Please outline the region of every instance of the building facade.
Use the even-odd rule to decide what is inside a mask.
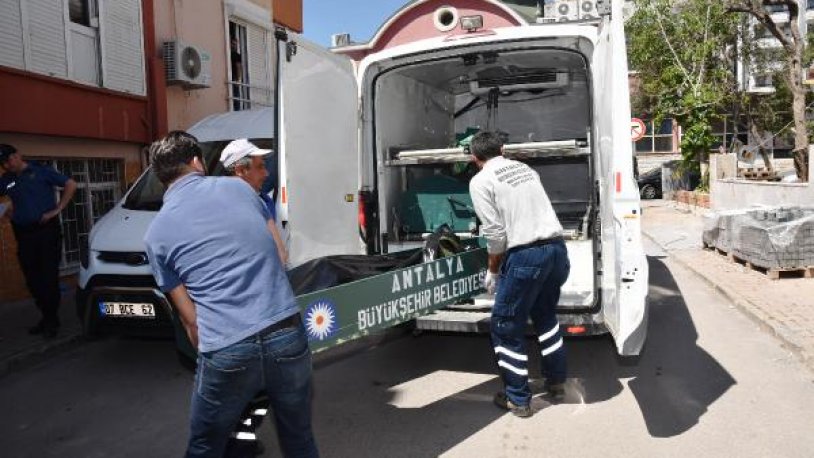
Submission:
[[[209,114],[272,104],[273,98],[274,26],[281,26],[297,32],[302,31],[302,0],[199,0],[186,2],[173,0],[0,0],[0,99],[4,100],[0,116],[0,143],[12,143],[26,158],[48,163],[78,182],[79,188],[71,204],[60,214],[63,232],[62,269],[68,287],[78,267],[80,245],[85,244],[92,225],[112,207],[147,166],[146,146],[170,129],[185,129]],[[0,218],[0,302],[25,298],[28,294],[16,259],[16,245],[8,218]],[[166,61],[165,45],[168,41],[189,45],[200,51],[198,75],[207,71],[194,87],[168,78],[167,67],[175,69],[176,61]],[[237,51],[231,51],[232,37],[237,38]],[[233,77],[233,67],[246,71]]]

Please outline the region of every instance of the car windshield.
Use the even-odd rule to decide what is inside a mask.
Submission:
[[[126,210],[157,211],[162,207],[165,188],[150,167],[142,176],[127,196],[123,205]],[[217,141],[213,142],[204,142],[200,144],[209,175],[216,176],[222,176],[226,173],[219,161],[220,153],[230,141]],[[271,153],[266,158],[266,165],[269,175],[260,192],[269,193],[274,197],[276,193],[277,173],[277,162],[276,153]],[[272,149],[272,139],[251,139],[250,141],[262,149]]]
[[[657,176],[661,176],[662,171],[660,167],[651,170],[645,173],[640,175],[639,180],[643,179],[652,178]]]

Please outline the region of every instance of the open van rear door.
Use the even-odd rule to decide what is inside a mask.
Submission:
[[[359,254],[360,244],[357,227],[358,159],[357,101],[358,93],[351,61],[345,57],[333,54],[295,34],[277,32],[278,66],[278,83],[276,100],[279,108],[278,123],[279,167],[280,185],[278,218],[283,226],[283,232],[289,254],[289,266],[293,267],[314,258],[337,254]]]
[[[598,165],[598,187],[601,209],[602,291],[602,313],[604,321],[616,343],[618,353],[622,355],[638,355],[644,343],[647,326],[647,308],[648,268],[641,241],[641,209],[637,185],[634,178],[630,121],[631,116],[628,81],[628,68],[623,23],[622,0],[612,0],[611,15],[603,17],[594,53],[592,68],[594,91],[594,144],[599,150]]]

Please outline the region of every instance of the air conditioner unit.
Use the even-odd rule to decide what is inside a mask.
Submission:
[[[599,18],[599,13],[597,9],[597,4],[596,0],[557,0],[545,4],[544,11],[544,18],[558,22],[564,22],[584,20],[593,20]]]
[[[599,15],[597,9],[596,0],[579,0],[579,11],[580,19],[585,20],[591,20],[598,19]]]
[[[211,72],[210,68],[211,58],[210,54],[200,48],[177,41],[171,41],[163,43],[163,53],[167,85],[180,85],[187,89],[209,88],[211,84]]]
[[[547,2],[544,6],[544,18],[558,22],[574,21],[579,19],[578,8],[578,0],[556,0],[553,2]]]
[[[335,34],[331,36],[332,42],[332,47],[337,48],[335,47],[340,47],[349,46],[351,43],[351,37],[349,33],[342,33],[338,34]]]
[[[487,77],[480,75],[472,75],[470,78],[470,93],[474,95],[484,95],[495,89],[502,92],[507,91],[513,92],[560,88],[568,86],[570,81],[569,73],[552,69],[548,71],[513,74],[506,74],[497,76]]]

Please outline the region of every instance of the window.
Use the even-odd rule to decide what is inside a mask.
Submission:
[[[237,111],[251,109],[250,88],[248,82],[247,54],[246,31],[246,27],[231,21],[229,23],[229,41],[230,45],[229,54],[230,59],[231,91],[232,110]]]
[[[715,151],[722,147],[728,151],[735,137],[735,124],[732,118],[728,117],[715,121],[712,126],[713,134],[716,138],[715,142],[712,146],[712,150]],[[746,123],[742,121],[737,127],[737,137],[744,145],[748,143],[748,135]]]
[[[86,243],[91,227],[106,213],[113,208],[121,197],[123,169],[123,161],[115,159],[47,159],[40,162],[53,166],[63,174],[72,178],[77,182],[77,191],[72,200],[60,216],[62,228],[62,254],[61,270],[75,269],[79,264],[79,247]]]
[[[107,0],[99,6],[98,0],[3,0],[1,9],[2,25],[0,36],[0,65],[122,92],[138,95],[146,95],[145,66],[143,40],[141,0]]]
[[[265,106],[269,106],[273,103],[272,52],[272,34],[266,29],[249,22],[234,18],[229,21],[229,30],[230,90],[229,94],[230,106],[233,111],[245,110]]]
[[[635,143],[635,148],[637,153],[671,153],[675,151],[673,137],[673,119],[665,119],[659,126],[655,126],[653,121],[645,121],[646,129],[645,137]]]
[[[91,9],[91,0],[68,0],[69,16],[71,22],[89,27],[91,26],[91,18],[93,16]]]

